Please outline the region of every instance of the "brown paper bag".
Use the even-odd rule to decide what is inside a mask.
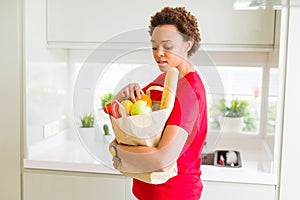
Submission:
[[[126,116],[125,110],[119,102],[121,118],[115,118],[110,115],[110,118],[115,137],[118,143],[129,145],[140,145],[153,147],[157,146],[161,138],[162,133],[166,122],[169,117],[174,105],[177,86],[178,77],[178,73],[177,69],[173,69],[170,73],[168,72],[165,79],[164,87],[155,86],[149,87],[146,93],[149,94],[151,90],[159,90],[163,92],[162,97],[162,101],[167,101],[169,102],[164,102],[164,106],[162,106],[163,102],[158,102],[162,104],[154,104],[152,108],[153,111],[147,114],[131,116]],[[125,169],[121,173],[133,178],[149,183],[154,184],[160,184],[165,182],[169,179],[177,175],[177,163],[173,164],[167,171],[161,172],[156,171],[152,172],[138,173],[131,173],[135,167],[127,163],[122,162],[122,169]],[[174,75],[167,75],[172,73]]]
[[[166,122],[172,110],[171,108],[154,111],[143,115],[125,116],[121,114],[122,117],[118,118],[110,117],[111,122],[116,139],[119,143],[129,145],[140,145],[153,147],[158,145],[163,130]],[[121,106],[123,105],[118,105]]]

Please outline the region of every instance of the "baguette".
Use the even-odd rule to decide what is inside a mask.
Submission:
[[[167,73],[165,77],[164,84],[164,85],[161,102],[160,107],[160,109],[173,108],[175,100],[176,94],[177,84],[178,80],[179,72],[177,68],[171,68]]]

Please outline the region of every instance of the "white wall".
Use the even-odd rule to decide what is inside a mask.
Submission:
[[[299,87],[300,81],[299,77],[300,73],[300,59],[299,55],[300,49],[300,41],[299,37],[300,33],[300,27],[298,23],[300,18],[300,0],[292,0],[291,3],[289,18],[289,27],[287,49],[286,78],[286,87],[285,102],[284,119],[283,128],[282,149],[281,168],[280,185],[280,200],[300,199],[299,183],[299,166],[300,162],[298,158],[299,157],[300,147],[299,119],[300,107],[299,105],[300,99]]]
[[[43,125],[58,121],[59,130],[62,130],[68,126],[69,109],[69,82],[68,51],[63,49],[48,49],[46,42],[46,0],[25,0],[25,47],[26,69],[26,90],[27,138],[27,146],[35,143],[43,139]]]
[[[0,191],[0,200],[21,200],[21,157],[20,153],[21,143],[21,88],[21,78],[20,78],[22,66],[22,0],[1,0],[0,5],[0,25],[1,29],[0,34],[0,93],[0,128]]]

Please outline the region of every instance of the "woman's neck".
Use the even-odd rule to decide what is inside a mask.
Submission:
[[[187,62],[182,63],[180,66],[177,67],[179,71],[179,79],[184,77],[186,75],[191,72],[195,72],[195,69],[191,63]]]

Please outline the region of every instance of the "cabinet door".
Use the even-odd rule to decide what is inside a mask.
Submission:
[[[47,33],[48,43],[64,42],[67,43],[83,43],[104,42],[115,36],[131,31],[139,29],[145,29],[145,34],[135,36],[133,41],[128,41],[126,37],[122,38],[120,42],[144,42],[149,43],[150,38],[147,33],[150,17],[166,5],[171,6],[184,6],[194,14],[198,20],[203,44],[234,45],[273,45],[274,21],[274,11],[270,10],[242,11],[238,11],[233,9],[234,0],[221,1],[215,0],[208,1],[204,0],[193,0],[180,2],[168,0],[164,1],[157,0],[147,1],[134,0],[128,1],[120,1],[116,2],[112,1],[94,0],[77,1],[67,0],[52,0],[47,2]]]
[[[275,200],[275,186],[271,185],[250,184],[240,183],[236,183],[207,181],[203,181],[204,187],[203,193],[202,195],[202,199],[209,200],[223,199],[224,200],[242,200],[240,199],[247,200],[261,199],[266,200]]]
[[[22,144],[21,134],[23,134],[22,122],[23,120],[22,116],[23,104],[22,100],[23,80],[22,76],[23,68],[23,37],[22,33],[23,25],[23,20],[21,17],[23,14],[23,1],[19,0],[13,1],[5,0],[0,2],[0,22],[1,26],[0,37],[0,53],[1,57],[0,62],[0,89],[1,93],[0,102],[0,110],[1,114],[0,119],[1,123],[0,140],[0,145],[1,149],[0,154],[0,200],[21,200],[21,179],[20,177],[21,173],[22,157],[20,145]]]
[[[84,200],[82,199],[91,200],[97,200],[101,199],[110,200],[120,200],[125,199],[125,177],[118,175],[90,175],[86,174],[72,175],[60,173],[59,174],[51,173],[46,173],[24,172],[24,200]]]
[[[136,199],[132,192],[132,178],[128,177],[126,177],[126,190],[125,188],[126,198],[124,199],[129,200],[137,200],[137,197]]]

